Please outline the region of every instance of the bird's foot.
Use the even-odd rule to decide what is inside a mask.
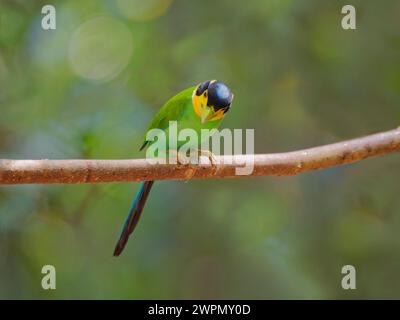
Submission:
[[[210,162],[211,166],[215,168],[218,164],[218,162],[215,156],[212,152],[208,150],[198,149],[198,153],[199,161],[200,163],[200,157],[202,156],[207,157],[207,158]]]
[[[207,158],[209,161],[213,170],[213,174],[215,174],[217,172],[219,163],[214,154],[210,151],[206,149],[199,149],[197,150],[198,154],[198,162],[201,163],[200,158],[202,156],[207,157]]]
[[[187,182],[192,179],[195,174],[199,164],[201,163],[201,157],[206,157],[209,161],[211,165],[213,173],[214,174],[217,172],[219,163],[215,156],[211,151],[204,149],[197,149],[194,155],[189,157],[186,155],[174,150],[170,151],[176,161],[178,169],[185,169],[186,176],[184,180]]]

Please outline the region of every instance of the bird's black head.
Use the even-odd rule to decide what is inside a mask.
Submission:
[[[196,112],[201,118],[203,123],[207,121],[211,121],[216,120],[222,118],[225,114],[230,108],[233,100],[233,95],[229,88],[223,83],[216,80],[212,80],[203,82],[197,86],[193,94],[193,102],[194,108]]]

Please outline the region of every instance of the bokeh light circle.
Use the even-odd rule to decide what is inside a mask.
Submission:
[[[133,50],[133,45],[131,32],[124,24],[113,18],[104,16],[100,16],[85,22],[77,28],[70,39],[69,48],[69,62],[71,67],[76,74],[86,79],[98,81],[108,81],[116,77],[128,64]]]

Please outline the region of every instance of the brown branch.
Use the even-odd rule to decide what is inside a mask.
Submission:
[[[25,184],[40,183],[44,184],[57,183],[67,184],[134,181],[149,180],[183,180],[191,178],[197,179],[239,177],[236,173],[237,163],[242,163],[246,160],[250,161],[254,156],[254,170],[250,176],[290,176],[309,171],[328,168],[355,162],[374,156],[400,151],[400,128],[355,139],[298,151],[272,154],[225,156],[216,157],[218,164],[215,168],[206,163],[198,166],[158,164],[149,164],[146,159],[123,160],[0,160],[0,184]]]

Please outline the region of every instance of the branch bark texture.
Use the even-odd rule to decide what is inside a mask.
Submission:
[[[243,165],[244,161],[254,161],[254,169],[250,176],[291,176],[310,171],[328,168],[360,161],[370,157],[383,155],[400,151],[400,127],[393,130],[327,145],[290,152],[270,154],[224,156],[216,157],[218,166],[211,166],[209,162],[197,166],[191,165],[151,164],[145,159],[119,160],[16,160],[5,159],[0,160],[0,184],[67,184],[119,182],[150,180],[175,180],[244,177],[236,175],[236,168]]]

